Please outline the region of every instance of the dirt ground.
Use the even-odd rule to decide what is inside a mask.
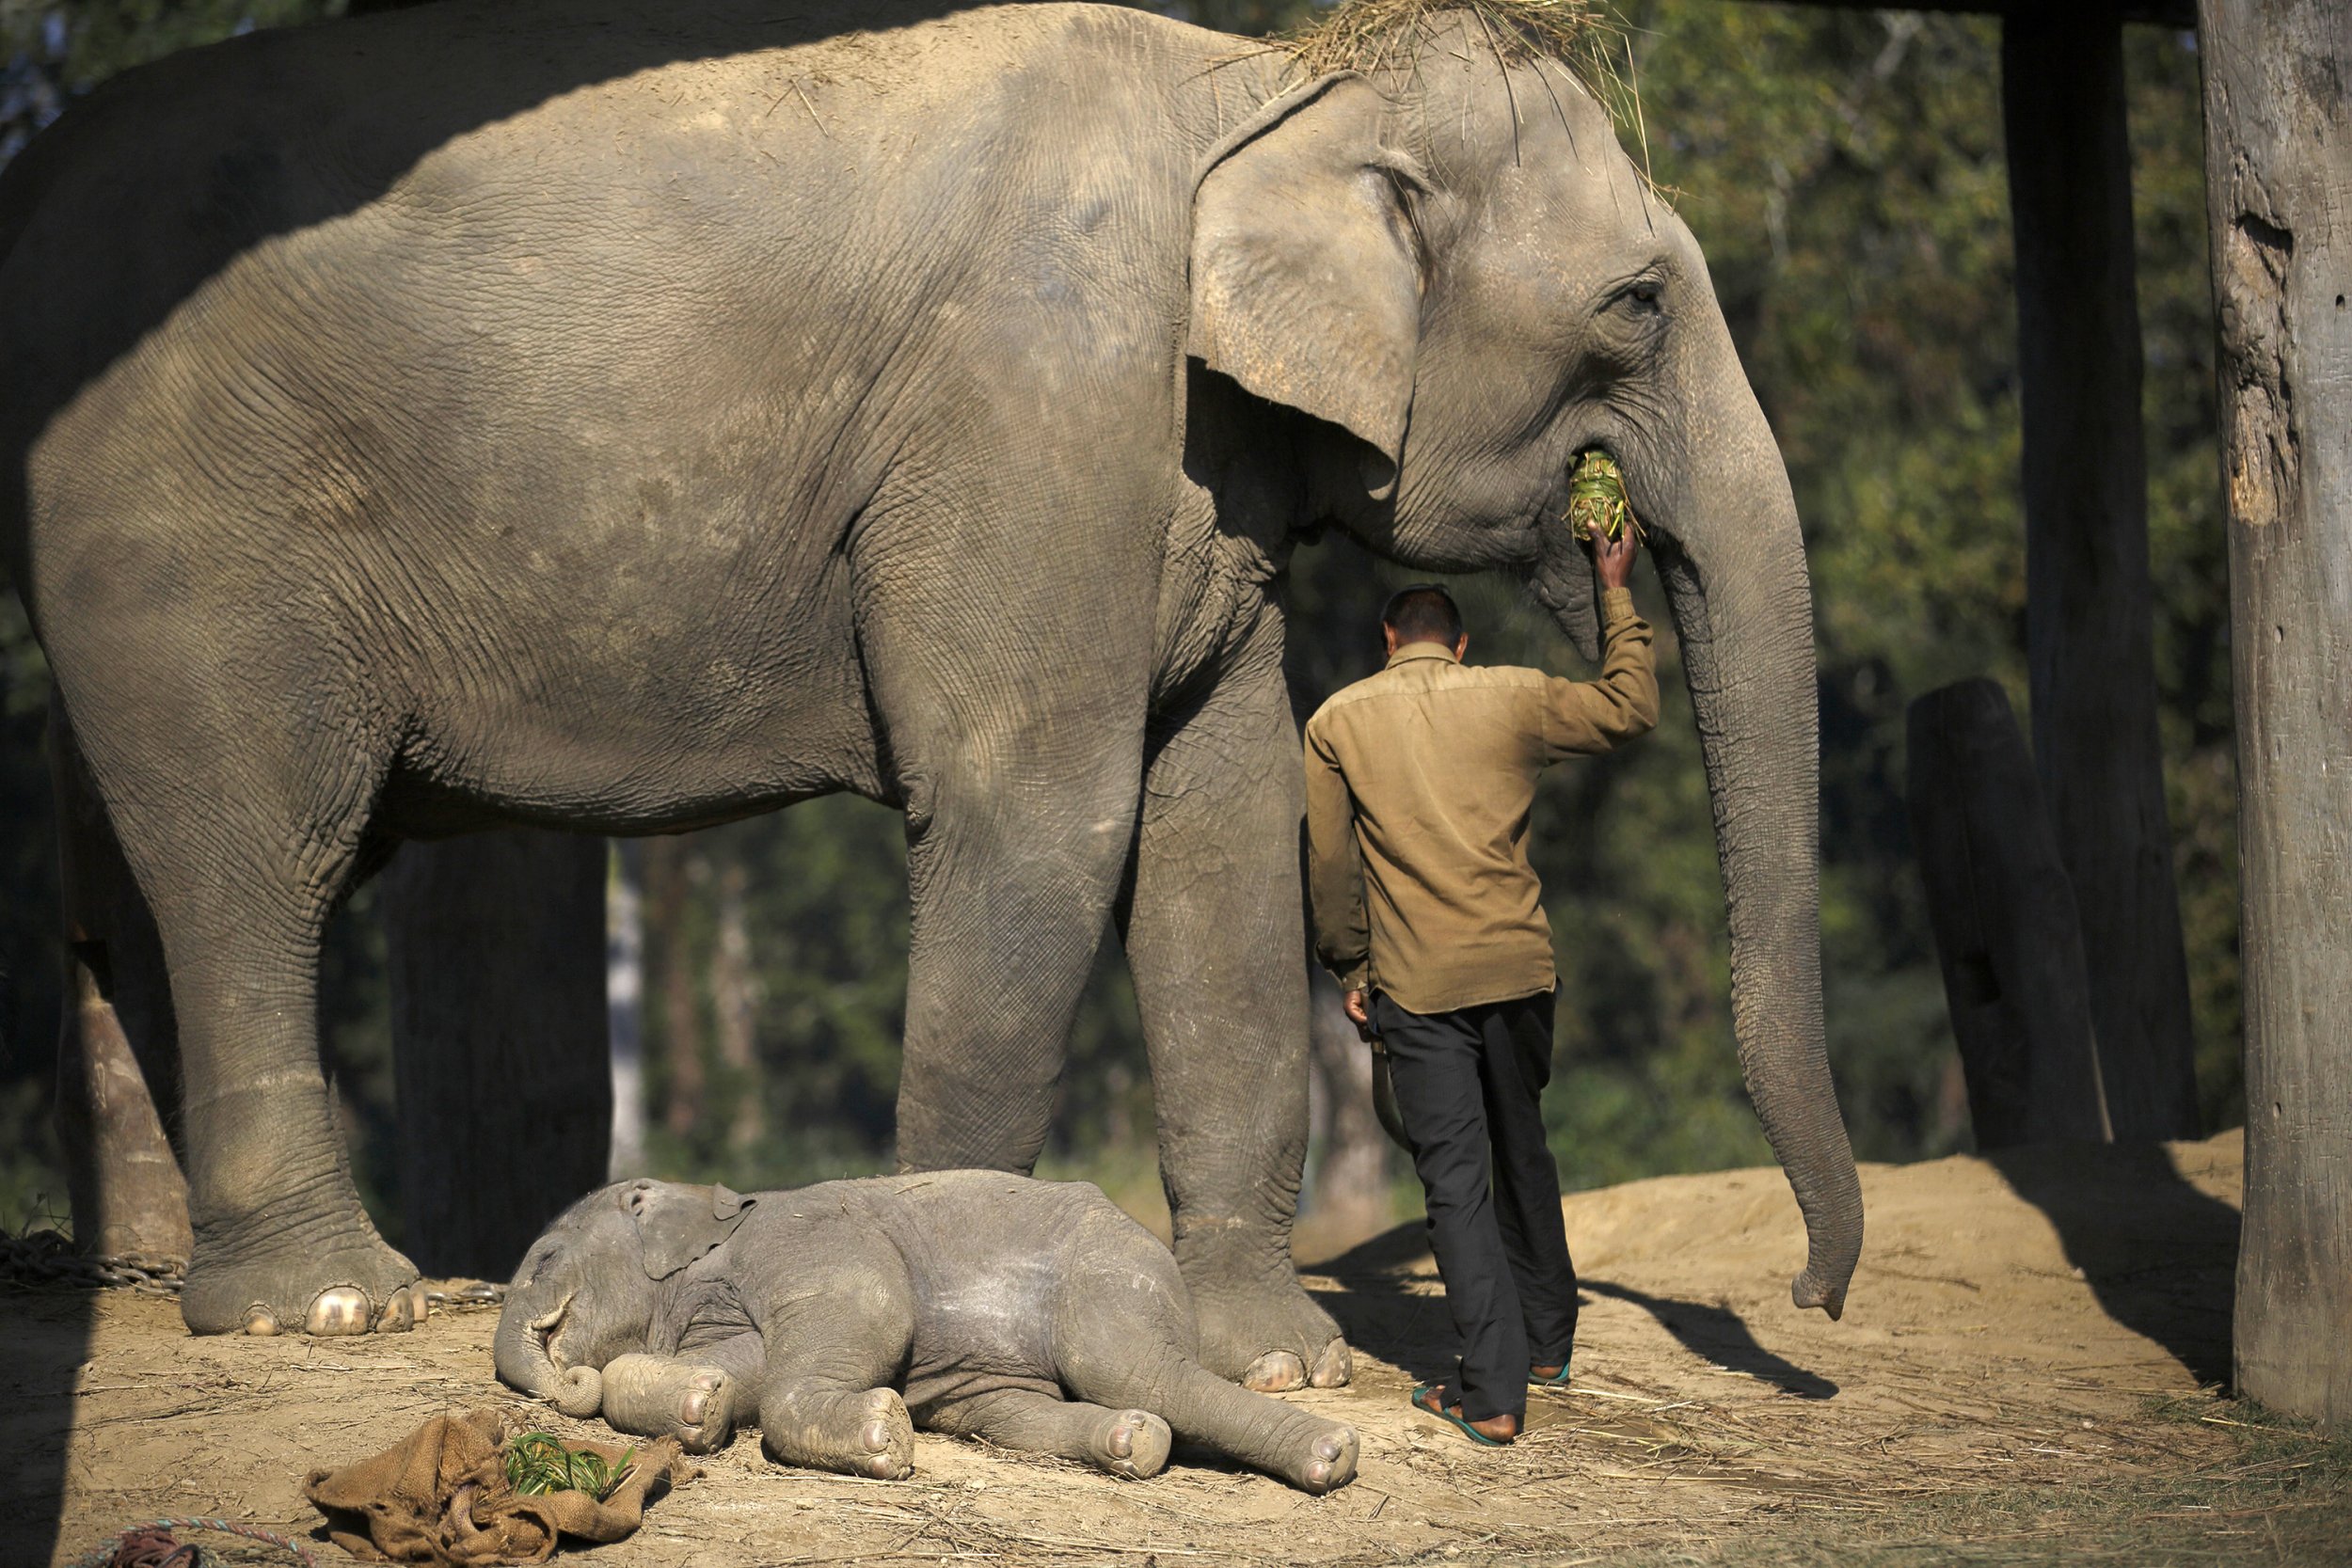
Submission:
[[[1868,1238],[1842,1323],[1790,1308],[1786,1283],[1802,1260],[1802,1230],[1785,1180],[1772,1169],[1655,1180],[1572,1196],[1565,1210],[1586,1295],[1571,1392],[1535,1396],[1531,1433],[1510,1450],[1478,1450],[1405,1403],[1412,1381],[1441,1370],[1448,1318],[1418,1222],[1312,1265],[1308,1283],[1344,1323],[1358,1354],[1352,1387],[1291,1397],[1359,1427],[1365,1454],[1357,1483],[1319,1500],[1182,1449],[1165,1476],[1141,1484],[923,1434],[910,1481],[861,1481],[771,1467],[747,1436],[652,1508],[639,1535],[597,1554],[613,1564],[1266,1562],[1869,1560],[2352,1560],[2344,1451],[2212,1392],[2226,1374],[2242,1146],[2236,1133],[2167,1148],[2074,1148],[1864,1169]],[[124,1525],[160,1515],[215,1514],[305,1537],[318,1525],[297,1490],[306,1470],[372,1454],[440,1411],[497,1404],[570,1435],[602,1433],[512,1397],[490,1375],[491,1310],[456,1310],[416,1334],[353,1341],[186,1338],[170,1302],[129,1291],[0,1292],[0,1459],[19,1472],[0,1497],[0,1560],[69,1563]]]

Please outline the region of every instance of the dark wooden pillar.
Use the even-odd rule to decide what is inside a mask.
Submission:
[[[1908,805],[1956,1038],[1963,1061],[1976,1141],[1980,1149],[2060,1140],[2104,1141],[2109,1133],[2094,1045],[2075,895],[2051,832],[2029,752],[2001,687],[1981,678],[1949,685],[1913,702],[1908,714]]]
[[[2234,1324],[2235,1378],[2240,1392],[2280,1409],[2339,1423],[2352,1422],[2352,10],[2336,0],[2201,0],[2208,222],[2220,336],[2219,381],[2231,556],[2247,1072],[2247,1170]]]
[[[532,1239],[562,1208],[607,1180],[612,1101],[604,965],[606,846],[601,838],[529,830],[512,830],[404,847],[385,874],[383,893],[400,1140],[397,1162],[407,1252],[426,1275],[508,1278]]]
[[[2005,19],[2002,54],[2005,126],[2016,249],[2028,582],[2027,626],[2033,748],[2058,845],[2075,887],[2106,1100],[2117,1138],[2187,1138],[2200,1132],[2184,956],[2162,778],[2153,655],[2141,402],[2142,354],[2137,315],[2120,8],[2086,4],[2021,6]]]

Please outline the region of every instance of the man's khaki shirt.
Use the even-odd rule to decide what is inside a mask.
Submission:
[[[1575,682],[1528,668],[1464,666],[1445,645],[1423,641],[1399,647],[1381,673],[1344,689],[1327,702],[1305,727],[1309,882],[1319,958],[1347,989],[1378,990],[1409,1012],[1430,1014],[1536,994],[1555,984],[1550,933],[1526,848],[1535,779],[1544,767],[1569,755],[1602,753],[1652,729],[1659,712],[1650,626],[1634,613],[1629,591],[1613,588],[1602,594],[1603,668],[1598,681]]]

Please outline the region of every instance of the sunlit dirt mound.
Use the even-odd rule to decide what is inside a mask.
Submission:
[[[1138,1484],[939,1437],[920,1436],[912,1481],[859,1481],[773,1468],[747,1436],[651,1512],[640,1536],[599,1553],[613,1563],[887,1561],[1401,1560],[1434,1553],[1546,1560],[1736,1540],[1815,1519],[1841,1522],[1990,1488],[2124,1488],[2219,1464],[2233,1440],[2200,1385],[2225,1376],[2242,1146],[2236,1133],[2167,1148],[2054,1148],[1863,1171],[1868,1233],[1843,1323],[1791,1308],[1786,1284],[1803,1260],[1803,1235],[1786,1180],[1770,1168],[1656,1180],[1571,1196],[1565,1211],[1586,1296],[1571,1392],[1535,1396],[1530,1434],[1510,1450],[1479,1450],[1405,1406],[1409,1383],[1444,1370],[1450,1322],[1417,1222],[1311,1265],[1308,1284],[1345,1323],[1359,1354],[1353,1387],[1291,1397],[1359,1426],[1366,1456],[1358,1484],[1317,1500],[1182,1449],[1165,1477]],[[352,1340],[187,1338],[167,1299],[51,1291],[0,1293],[9,1354],[0,1360],[0,1449],[16,1480],[0,1497],[0,1561],[70,1561],[124,1525],[162,1515],[216,1514],[306,1537],[317,1523],[298,1496],[304,1471],[377,1451],[440,1411],[499,1404],[564,1434],[601,1433],[506,1394],[490,1373],[491,1310],[459,1311],[408,1336]]]

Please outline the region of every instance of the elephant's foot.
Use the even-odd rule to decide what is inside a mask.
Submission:
[[[1270,1278],[1263,1275],[1237,1279],[1200,1264],[1184,1268],[1200,1327],[1200,1361],[1216,1374],[1259,1392],[1281,1392],[1307,1386],[1325,1388],[1345,1386],[1353,1368],[1349,1349],[1335,1321],[1310,1298],[1287,1266]]]
[[[405,1331],[423,1323],[427,1309],[424,1290],[410,1260],[382,1242],[362,1214],[354,1232],[324,1244],[308,1240],[300,1228],[289,1227],[277,1244],[262,1249],[215,1240],[200,1224],[181,1300],[183,1318],[192,1333],[203,1335],[241,1332],[257,1335],[298,1332],[323,1336]],[[266,1218],[252,1223],[251,1231],[268,1235]]]
[[[1172,1433],[1165,1420],[1148,1412],[1133,1409],[1105,1412],[1087,1437],[1087,1458],[1100,1468],[1128,1480],[1145,1480],[1156,1475],[1166,1466],[1172,1445]]]
[[[601,1410],[605,1419],[619,1431],[645,1436],[674,1435],[688,1453],[706,1454],[725,1447],[734,1435],[736,1385],[723,1369],[647,1354],[628,1354],[608,1363],[602,1370]]]
[[[914,1425],[899,1393],[887,1387],[856,1393],[790,1399],[774,1416],[763,1404],[762,1426],[763,1448],[775,1462],[884,1480],[903,1480],[914,1472]]]
[[[1320,1429],[1305,1439],[1301,1450],[1282,1467],[1283,1476],[1302,1490],[1320,1496],[1347,1484],[1356,1477],[1359,1453],[1359,1440],[1354,1429],[1337,1422],[1318,1421],[1313,1424]]]

